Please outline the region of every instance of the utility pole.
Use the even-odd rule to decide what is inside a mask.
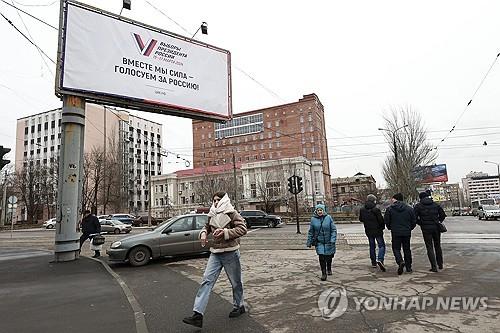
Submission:
[[[108,108],[104,107],[104,137],[103,158],[103,171],[104,169],[103,176],[103,214],[107,213],[106,212],[106,205],[108,193],[107,194],[106,183],[106,174],[107,176],[106,161],[107,158],[106,153],[106,148],[107,144],[106,143],[107,139],[106,126],[106,119],[107,109]]]
[[[77,231],[78,220],[80,216],[82,189],[83,163],[84,134],[85,124],[85,101],[83,98],[64,94],[63,98],[62,121],[62,135],[59,164],[59,173],[57,203],[57,218],[55,238],[55,261],[60,262],[71,261],[79,258],[79,234]]]
[[[152,200],[151,201],[152,194],[151,175],[151,162],[148,162],[148,171],[149,169],[148,176],[148,227],[151,227],[151,216],[152,210],[151,206]]]
[[[395,177],[396,183],[396,188],[397,192],[400,192],[399,177],[399,167],[398,152],[396,142],[396,132],[401,129],[408,127],[408,124],[405,124],[393,130],[391,130],[384,128],[378,128],[378,130],[385,131],[391,133],[392,140],[393,142],[393,146],[395,161],[396,173]]]
[[[6,194],[7,196],[7,171],[5,171],[4,176],[3,188],[2,205],[2,213],[0,217],[0,226],[4,226],[7,216],[7,208],[6,210],[7,199]]]
[[[232,153],[232,157],[233,171],[234,189],[234,199],[235,209],[238,210],[238,206],[237,189],[237,181],[236,170],[235,155],[233,150]]]

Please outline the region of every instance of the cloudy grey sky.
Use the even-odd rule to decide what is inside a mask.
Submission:
[[[183,35],[194,32],[202,21],[208,22],[209,35],[196,35],[199,40],[230,50],[233,64],[233,109],[235,113],[296,101],[304,94],[316,93],[325,107],[331,171],[334,177],[349,176],[359,171],[373,175],[379,184],[384,185],[381,170],[388,148],[378,127],[384,126],[383,117],[392,107],[409,106],[419,112],[428,130],[430,142],[437,144],[454,125],[500,51],[500,2],[480,0],[472,1],[318,1],[189,1],[132,0],[132,11],[124,11],[122,15]],[[0,145],[15,147],[15,126],[17,118],[62,106],[54,94],[54,65],[47,59],[48,68],[34,47],[0,16],[0,32],[3,39],[0,66],[0,99],[2,111],[0,126]],[[496,166],[484,163],[485,159],[500,162],[500,122],[497,111],[500,107],[500,63],[495,63],[474,100],[458,122],[455,132],[439,146],[437,163],[447,163],[450,181],[455,182],[472,170],[496,174]],[[136,112],[141,116],[164,124],[164,147],[189,159],[192,149],[191,120]],[[56,58],[58,32],[22,14],[22,21],[16,10],[0,1],[0,11],[22,31],[30,36],[52,59]],[[58,26],[59,0],[15,0],[15,5],[53,25]],[[82,1],[118,14],[122,0],[93,1]],[[165,164],[167,173],[184,167],[174,157],[168,157]],[[243,73],[249,73],[260,85]]]

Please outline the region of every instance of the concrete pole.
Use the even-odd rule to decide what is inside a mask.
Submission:
[[[85,124],[85,99],[75,96],[65,95],[63,98],[62,121],[62,135],[59,166],[59,175],[57,203],[57,218],[55,240],[55,261],[60,262],[71,261],[79,258],[79,233],[77,230],[81,207],[83,164],[84,134]]]
[[[7,207],[6,209],[7,203],[7,171],[5,171],[4,178],[3,188],[2,207],[2,212],[0,218],[0,226],[4,226],[7,216]]]
[[[148,227],[151,227],[152,223],[152,193],[151,174],[151,168],[152,162],[147,162],[148,164],[148,171],[149,169],[148,176]]]
[[[232,155],[233,173],[234,191],[234,206],[237,211],[239,207],[238,202],[239,201],[237,196],[238,196],[237,188],[238,186],[237,180],[236,167],[235,156],[234,151],[232,151]]]

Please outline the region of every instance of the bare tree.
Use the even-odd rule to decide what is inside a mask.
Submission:
[[[394,191],[401,192],[404,196],[410,200],[416,198],[417,193],[416,190],[417,185],[414,179],[413,171],[417,166],[430,164],[435,161],[437,154],[430,143],[427,142],[427,132],[420,115],[409,107],[401,107],[393,109],[391,114],[385,118],[385,136],[393,156],[387,157],[383,167],[383,174],[386,181],[390,188]]]
[[[113,132],[108,144],[108,150],[106,155],[104,158],[104,164],[103,177],[105,177],[105,188],[103,188],[100,201],[104,212],[107,212],[109,206],[113,211],[118,212],[122,211],[122,210],[126,204],[127,199],[123,190],[123,179],[122,156],[122,152]]]
[[[232,179],[231,174],[227,173],[221,174],[211,174],[205,173],[201,181],[196,182],[194,186],[194,192],[196,193],[201,204],[205,206],[211,206],[212,202],[212,195],[218,191],[226,191],[230,196],[233,192],[229,190],[234,186]]]
[[[46,177],[46,172],[42,171],[46,168],[32,160],[27,160],[22,168],[16,171],[15,180],[14,184],[16,191],[20,197],[20,201],[24,206],[26,210],[27,220],[28,223],[36,223],[41,212],[42,212],[44,200],[42,196],[41,185],[44,181],[44,177]]]
[[[287,187],[285,179],[283,172],[279,172],[275,169],[270,170],[266,170],[260,173],[258,177],[256,177],[256,182],[257,198],[262,202],[264,206],[264,210],[269,213],[275,211],[276,206],[278,206],[285,202],[288,196]]]

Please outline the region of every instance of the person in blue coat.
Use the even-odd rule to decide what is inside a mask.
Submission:
[[[327,275],[332,275],[331,265],[333,257],[336,251],[336,247],[337,229],[331,216],[327,214],[325,205],[318,204],[315,208],[310,224],[308,233],[307,246],[308,247],[314,246],[319,257],[319,261],[322,273],[321,280],[324,281],[327,279]]]

